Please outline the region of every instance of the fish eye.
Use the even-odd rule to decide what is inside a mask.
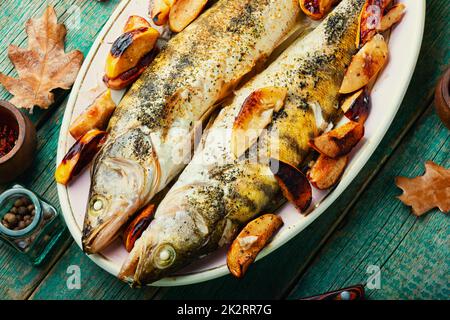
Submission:
[[[174,263],[176,256],[176,252],[174,248],[170,245],[168,244],[164,244],[157,247],[154,252],[153,259],[155,266],[159,269],[164,269],[169,267]]]
[[[106,205],[106,199],[100,196],[96,196],[91,199],[89,207],[89,214],[92,216],[96,216],[98,215],[105,209]]]

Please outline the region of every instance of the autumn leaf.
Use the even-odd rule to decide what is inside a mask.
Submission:
[[[438,207],[442,212],[447,213],[450,211],[450,170],[436,164],[431,161],[427,161],[425,164],[425,175],[414,178],[398,177],[396,179],[396,185],[404,191],[402,195],[398,197],[403,203],[409,206],[412,206],[412,210],[415,215],[420,216],[426,212],[436,207]]]
[[[17,70],[19,77],[15,78],[0,73],[0,82],[14,97],[10,100],[15,106],[32,110],[35,105],[46,110],[54,101],[54,95],[51,91],[56,88],[69,89],[72,85],[81,66],[83,58],[83,54],[78,50],[76,50],[66,54],[64,50],[64,42],[66,34],[66,27],[62,24],[57,24],[57,19],[55,11],[53,7],[48,7],[41,18],[28,20],[26,24],[26,32],[28,35],[28,49],[20,48],[14,45],[10,45],[8,49],[8,55]]]

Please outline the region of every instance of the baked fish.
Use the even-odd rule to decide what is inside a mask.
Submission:
[[[338,93],[346,68],[357,49],[355,42],[358,25],[358,18],[365,0],[343,0],[316,29],[292,45],[264,71],[238,90],[232,102],[221,110],[211,126],[206,130],[192,160],[160,204],[156,212],[154,220],[136,243],[119,275],[121,279],[135,285],[148,284],[174,273],[191,262],[232,241],[241,226],[270,207],[276,198],[280,199],[280,188],[267,161],[252,161],[256,158],[264,160],[273,157],[298,167],[310,153],[309,140],[318,135],[341,116],[338,106]],[[263,88],[284,88],[286,92],[284,106],[274,113],[264,133],[259,137],[258,148],[249,148],[242,157],[232,150],[233,127],[242,113],[241,107],[251,94]]]
[[[136,211],[146,204],[176,176],[189,161],[193,135],[198,122],[206,118],[216,104],[233,90],[241,79],[272,53],[295,25],[300,10],[298,0],[279,1],[275,0],[220,0],[193,23],[172,39],[124,97],[115,112],[109,124],[109,138],[94,162],[88,206],[85,218],[82,239],[84,252],[97,253],[106,247],[117,235],[119,230]]]

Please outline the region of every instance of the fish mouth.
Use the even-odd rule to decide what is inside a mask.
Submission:
[[[139,264],[141,259],[141,255],[132,255],[130,254],[126,261],[123,265],[119,273],[118,278],[133,287],[139,287],[142,285],[142,281],[140,281],[138,276],[136,273]]]
[[[201,254],[209,240],[201,241],[209,232],[205,219],[201,216],[185,209],[189,204],[187,195],[206,185],[199,183],[183,186],[166,196],[159,206],[154,219],[148,228],[136,242],[134,247],[123,265],[118,278],[134,287],[150,284],[168,276],[172,276],[182,268],[190,263]]]
[[[82,239],[82,245],[83,251],[89,254],[94,254],[103,250],[115,240],[132,215],[150,200],[154,194],[159,182],[160,171],[156,161],[152,157],[151,165],[146,169],[137,162],[131,160],[119,158],[109,158],[104,160],[99,167],[101,173],[96,176],[102,178],[91,191],[88,204],[86,211]]]
[[[82,247],[84,252],[88,254],[95,254],[103,250],[114,241],[117,237],[121,228],[124,226],[128,219],[128,215],[122,214],[116,214],[104,222],[98,227],[94,229],[87,231],[89,232],[84,231],[82,237]]]
[[[150,284],[158,280],[171,273],[176,266],[177,256],[177,252],[171,244],[166,243],[147,246],[143,241],[137,249],[130,255],[124,264],[118,276],[119,279],[129,284],[133,287],[139,287],[143,285]]]

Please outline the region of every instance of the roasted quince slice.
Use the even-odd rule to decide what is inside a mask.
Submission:
[[[73,145],[65,156],[55,172],[55,178],[58,183],[65,185],[69,183],[71,179],[80,174],[83,169],[89,164],[103,145],[106,140],[107,133],[104,131],[93,129],[88,132]]]
[[[285,198],[297,208],[299,212],[303,214],[309,207],[312,201],[312,188],[306,176],[297,168],[287,163],[277,159],[270,159],[270,168],[278,183]]]
[[[397,3],[399,4],[394,5],[381,20],[380,24],[377,30],[381,32],[385,31],[389,29],[395,24],[399,22],[400,22],[404,15],[406,6],[402,3]]]
[[[207,4],[208,0],[177,0],[173,5],[170,10],[169,21],[169,25],[170,29],[174,32],[179,32],[186,28],[187,26],[199,16],[206,4]]]
[[[279,216],[271,214],[264,214],[247,224],[233,242],[228,251],[227,256],[227,266],[232,275],[238,278],[242,278],[251,264],[256,258],[259,253],[269,242],[276,232],[280,229],[283,224],[282,220]]]
[[[156,204],[151,203],[143,208],[133,220],[129,224],[125,230],[123,234],[123,240],[125,248],[129,253],[133,249],[135,242],[140,238],[142,234],[147,228],[150,224],[154,217],[154,214],[156,210]]]
[[[110,118],[116,107],[116,105],[112,99],[110,90],[108,89],[98,97],[96,99],[84,112],[77,117],[70,127],[69,131],[73,138],[77,140],[81,138],[85,134],[89,131],[93,129],[105,130]]]
[[[363,8],[359,17],[359,26],[356,39],[356,43],[357,47],[361,47],[373,38],[377,32],[381,24],[386,9],[393,0],[367,0]]]
[[[174,4],[177,0],[153,0],[150,14],[153,21],[156,25],[161,26],[167,23],[171,9]]]
[[[336,0],[299,0],[300,6],[303,12],[308,16],[315,20],[319,20],[323,18],[330,10],[333,5],[338,1]]]
[[[357,122],[351,121],[333,130],[323,134],[315,138],[309,142],[310,146],[320,153],[327,156],[331,158],[337,158],[344,155],[348,154],[355,145],[361,140],[364,135],[364,124]]]
[[[159,52],[158,48],[156,46],[148,53],[142,58],[141,58],[136,66],[122,73],[118,76],[114,78],[110,78],[105,75],[102,79],[108,88],[118,90],[125,88],[135,81],[145,70],[150,64],[154,59]]]
[[[348,161],[348,154],[335,159],[326,156],[321,154],[308,173],[307,176],[312,185],[318,189],[323,190],[328,189],[332,187],[338,182],[344,171]]]
[[[371,103],[370,95],[368,89],[364,88],[347,97],[343,102],[341,106],[345,116],[350,120],[359,122],[364,123],[367,119],[370,111]]]
[[[123,30],[124,33],[138,29],[143,28],[150,28],[151,26],[149,22],[144,18],[140,16],[136,15],[133,15],[128,18],[128,19]]]
[[[244,102],[234,122],[232,132],[231,147],[232,151],[236,158],[240,157],[244,152],[254,144],[266,126],[271,123],[274,112],[278,112],[283,107],[287,94],[287,89],[280,87],[266,87],[257,90],[251,93]]]
[[[113,44],[107,58],[106,67],[106,75],[109,79],[113,79],[136,66],[143,57],[153,49],[159,36],[159,32],[155,29],[150,27],[144,27],[123,33]]]
[[[343,94],[351,93],[360,89],[365,86],[376,76],[386,63],[388,56],[388,46],[382,35],[377,34],[359,50],[357,54],[353,56],[352,60],[346,72],[339,92]]]

